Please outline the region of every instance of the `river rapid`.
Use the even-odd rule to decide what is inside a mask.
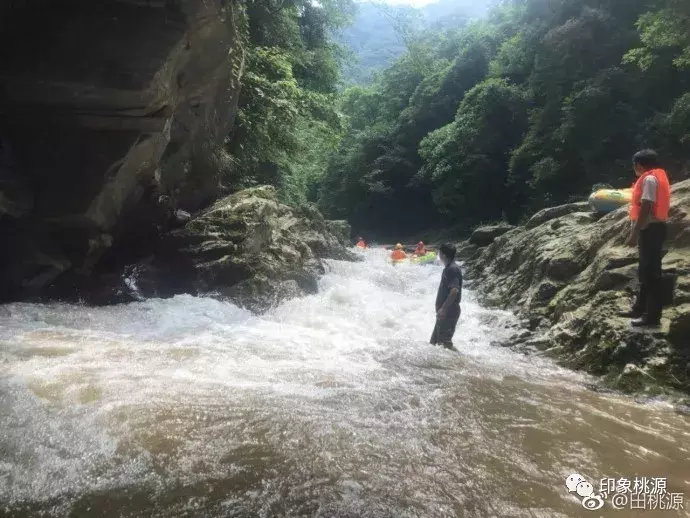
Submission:
[[[508,337],[514,318],[508,313],[479,307],[470,289],[463,293],[462,316],[455,338],[457,353],[428,345],[441,266],[387,265],[384,250],[369,250],[361,263],[329,262],[318,294],[288,301],[261,317],[212,298],[186,296],[99,308],[60,304],[13,304],[0,307],[0,516],[150,517],[469,517],[690,516],[690,419],[662,403],[641,405],[623,397],[599,394],[586,389],[588,377],[560,368],[548,360],[489,345]],[[588,511],[565,486],[565,478],[575,471],[598,487],[600,478],[666,477],[669,491],[685,492],[685,511],[613,510],[609,504],[597,511]]]

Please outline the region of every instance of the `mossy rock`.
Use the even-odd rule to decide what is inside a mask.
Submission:
[[[354,256],[328,228],[323,217],[313,205],[306,205],[295,209],[280,203],[272,186],[248,188],[218,201],[186,224],[184,228],[165,234],[153,262],[153,274],[147,283],[155,293],[165,292],[154,286],[159,279],[179,278],[181,286],[192,285],[195,293],[216,293],[230,298],[243,306],[262,311],[288,297],[316,292],[318,276],[325,271],[321,258],[333,258],[348,260]]]
[[[629,390],[649,390],[653,383],[638,384],[641,374],[630,370],[622,375],[626,365],[635,365],[656,380],[659,387],[670,387],[690,393],[690,283],[690,187],[690,180],[674,184],[668,239],[665,245],[668,251],[663,263],[665,271],[672,271],[677,278],[674,306],[665,310],[666,321],[659,331],[637,331],[630,327],[629,320],[617,317],[615,313],[630,309],[632,295],[637,288],[637,250],[623,245],[630,228],[627,211],[623,208],[598,219],[575,205],[547,209],[534,216],[527,225],[503,234],[468,260],[465,266],[481,301],[503,308],[515,310],[522,316],[553,326],[546,335],[555,354],[567,365],[596,374],[614,373],[611,383]]]

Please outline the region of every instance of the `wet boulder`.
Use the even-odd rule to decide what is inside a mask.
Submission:
[[[353,259],[353,254],[344,248],[349,243],[349,229],[348,232],[348,239],[344,241],[342,239],[343,228],[337,229],[341,235],[338,235],[332,231],[333,225],[328,222],[314,204],[309,203],[305,203],[293,209],[296,219],[293,229],[295,233],[299,234],[315,255],[321,258],[348,260]]]
[[[684,349],[690,360],[690,304],[686,303],[676,307],[670,322],[669,337],[672,342],[680,348]]]
[[[465,261],[472,258],[482,249],[476,245],[469,242],[469,240],[466,240],[456,244],[457,253],[456,258],[461,261]]]
[[[351,238],[351,227],[346,220],[326,220],[326,226],[330,233],[334,235],[341,245],[345,246],[349,246]]]
[[[648,373],[646,369],[633,364],[627,364],[616,379],[616,386],[624,392],[633,393],[643,391],[648,386],[656,382],[655,378]]]
[[[165,234],[149,265],[139,273],[136,282],[144,296],[169,296],[179,293],[214,294],[228,298],[249,309],[262,311],[287,298],[317,291],[318,277],[325,271],[322,259],[329,258],[348,260],[355,258],[329,230],[322,215],[312,206],[293,208],[279,202],[274,187],[264,186],[241,191],[220,200],[188,222],[184,227]]]
[[[690,321],[688,307],[690,299],[690,194],[690,180],[674,184],[663,266],[666,278],[672,277],[676,293],[665,310],[662,328],[655,330],[632,329],[628,320],[617,316],[619,312],[629,310],[637,287],[637,250],[624,245],[630,226],[626,208],[620,209],[598,219],[588,211],[581,211],[583,204],[570,204],[538,212],[526,225],[505,233],[467,261],[467,274],[485,302],[518,312],[522,317],[538,323],[540,333],[564,364],[595,374],[604,375],[610,384],[627,390],[654,381],[658,386],[690,392],[690,350]]]
[[[472,233],[469,239],[470,244],[472,244],[481,247],[490,245],[496,238],[515,228],[514,226],[504,223],[494,225],[482,226],[475,229]]]
[[[536,288],[535,296],[538,301],[546,302],[550,300],[561,290],[563,286],[559,284],[553,282],[549,280],[545,280]]]
[[[525,226],[529,229],[536,227],[548,221],[576,212],[586,212],[589,206],[587,202],[581,202],[577,203],[572,203],[554,207],[546,208],[538,212],[528,220]]]

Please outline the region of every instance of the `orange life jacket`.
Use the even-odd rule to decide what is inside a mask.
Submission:
[[[364,241],[360,241],[358,242],[357,242],[356,246],[360,248],[366,248],[366,243]]]
[[[656,201],[653,206],[653,217],[659,221],[667,221],[670,205],[670,184],[666,172],[662,169],[655,169],[647,172],[640,176],[633,187],[630,211],[630,219],[637,222],[640,214],[642,204],[643,184],[646,177],[653,175],[657,180],[658,185],[657,192]]]
[[[397,249],[392,252],[391,257],[392,260],[397,260],[395,261],[406,259],[407,257],[406,253],[402,250]]]

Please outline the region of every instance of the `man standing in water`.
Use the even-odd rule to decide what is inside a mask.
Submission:
[[[662,250],[666,235],[666,221],[668,217],[670,205],[670,186],[666,172],[661,167],[657,153],[652,150],[642,150],[633,156],[633,168],[638,179],[633,188],[630,212],[633,227],[627,242],[628,246],[639,246],[639,265],[638,270],[640,289],[632,310],[623,315],[634,318],[632,325],[638,327],[655,327],[660,325],[663,301],[662,284]]]
[[[435,305],[437,317],[430,343],[434,345],[442,345],[448,349],[454,349],[452,340],[461,311],[460,306],[462,287],[462,272],[455,261],[456,247],[444,243],[439,250],[439,256],[445,267],[442,274]]]

